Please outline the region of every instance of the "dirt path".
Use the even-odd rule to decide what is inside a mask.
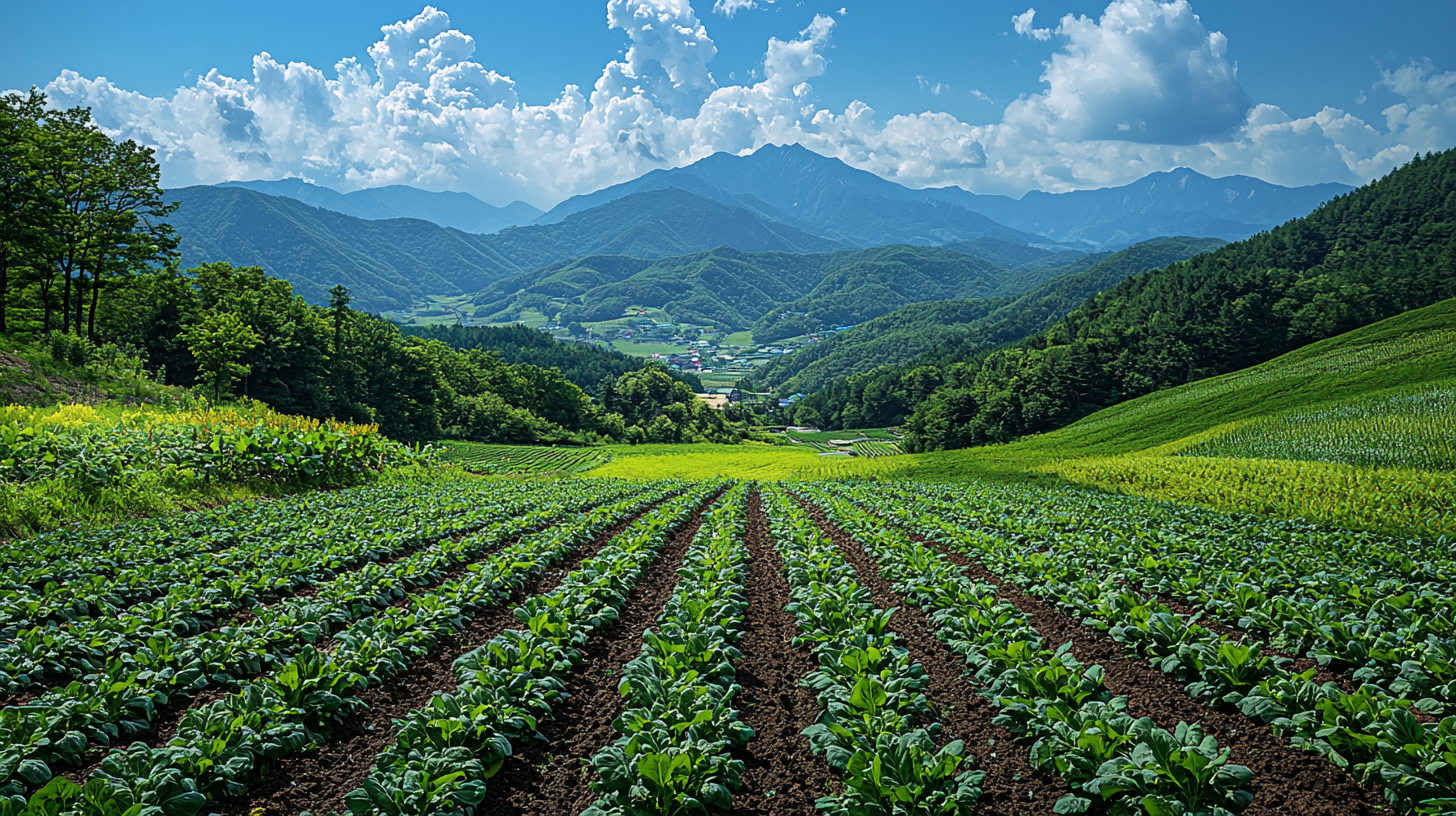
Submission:
[[[830,791],[831,771],[821,758],[813,754],[807,739],[799,732],[816,722],[820,711],[814,693],[798,683],[818,666],[807,648],[790,645],[797,632],[795,617],[783,609],[790,601],[790,588],[783,574],[783,561],[772,540],[757,491],[749,501],[745,539],[750,555],[746,586],[748,602],[743,638],[738,645],[744,656],[737,668],[737,681],[744,687],[737,699],[741,719],[754,730],[755,737],[736,756],[746,763],[742,790],[734,796],[734,813],[764,816],[801,816],[814,813],[815,800]]]

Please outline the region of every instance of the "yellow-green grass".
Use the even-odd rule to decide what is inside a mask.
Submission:
[[[628,448],[590,475],[706,477],[716,475],[766,479],[860,478],[935,481],[988,480],[1077,485],[1229,510],[1305,519],[1331,525],[1427,536],[1456,534],[1456,476],[1448,469],[1456,434],[1456,400],[1442,400],[1456,368],[1456,299],[1393,318],[1302,349],[1256,367],[1164,391],[1103,410],[1058,431],[1008,444],[954,451],[876,458],[820,457],[806,445],[775,449],[740,446],[647,446]],[[889,435],[871,428],[795,435],[807,442]]]
[[[692,445],[660,445],[610,446],[612,461],[585,474],[591,477],[613,477],[639,479],[660,478],[702,479],[720,477],[769,481],[804,479],[870,477],[890,474],[891,470],[880,465],[891,458],[876,459],[842,456],[821,456],[807,449],[754,444],[727,445],[696,444]]]
[[[754,345],[752,332],[748,331],[740,331],[728,335],[723,339],[723,344],[729,346],[750,346]]]
[[[1129,456],[1070,460],[1042,467],[1045,471],[1073,481],[1116,492],[1236,511],[1306,519],[1333,526],[1429,536],[1456,535],[1456,474],[1389,468],[1370,468],[1320,462],[1216,457],[1180,457]]]
[[[835,431],[821,431],[809,432],[787,431],[787,435],[792,438],[804,442],[817,442],[826,443],[830,440],[851,440],[861,437],[866,437],[891,441],[896,441],[897,437],[886,429],[870,428],[872,429],[850,429]]]
[[[607,461],[608,455],[603,448],[573,447],[519,446],[478,443],[463,441],[448,441],[441,444],[443,458],[447,461],[457,462],[473,472],[492,475],[509,474],[569,474],[587,471]]]
[[[674,354],[683,354],[688,351],[688,347],[681,344],[674,344],[652,340],[640,341],[633,339],[618,338],[613,340],[611,344],[614,349],[630,356],[649,357],[653,354],[669,355]]]
[[[1157,393],[1103,410],[1058,431],[1004,445],[897,458],[905,477],[932,480],[980,479],[1060,481],[1242,512],[1270,513],[1342,526],[1431,535],[1456,532],[1456,515],[1450,499],[1456,486],[1448,469],[1456,426],[1456,403],[1421,397],[1448,391],[1456,364],[1456,300],[1449,300],[1311,345],[1259,366]]]

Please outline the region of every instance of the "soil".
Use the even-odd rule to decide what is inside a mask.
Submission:
[[[750,556],[746,586],[748,605],[743,636],[738,646],[744,657],[737,666],[737,682],[744,687],[736,701],[741,720],[754,729],[755,738],[735,754],[746,764],[742,788],[734,797],[734,813],[764,816],[800,816],[814,813],[816,799],[831,791],[832,772],[820,757],[816,756],[801,731],[818,721],[819,709],[815,694],[798,682],[818,667],[808,648],[790,645],[798,630],[794,616],[783,610],[790,601],[790,588],[783,574],[783,560],[773,544],[757,491],[749,501],[745,539]]]
[[[596,800],[590,786],[594,775],[585,763],[600,749],[618,737],[611,725],[622,709],[617,670],[641,654],[642,634],[653,626],[679,582],[678,566],[701,525],[701,513],[716,497],[704,503],[660,551],[626,601],[617,620],[597,632],[583,650],[583,659],[566,678],[567,698],[556,706],[551,717],[538,725],[544,741],[538,741],[508,759],[498,774],[489,781],[489,800],[478,808],[479,816],[514,814],[547,814],[577,816]]]
[[[978,692],[974,679],[965,675],[966,660],[949,649],[934,635],[935,628],[923,611],[911,605],[887,583],[871,557],[847,533],[835,526],[821,509],[800,499],[801,503],[841,551],[858,574],[860,583],[871,592],[876,604],[885,609],[898,608],[891,625],[914,656],[918,657],[931,682],[927,694],[943,728],[942,741],[964,740],[967,754],[974,756],[974,768],[983,771],[982,794],[976,806],[977,813],[1011,816],[1052,813],[1056,801],[1070,790],[1058,776],[1033,770],[1028,759],[1028,745],[1019,745],[1011,731],[991,723],[998,709]]]
[[[285,758],[274,765],[265,778],[255,783],[247,796],[216,801],[213,812],[226,816],[291,816],[305,810],[317,813],[344,811],[343,796],[358,787],[374,766],[375,756],[394,742],[392,720],[424,705],[438,692],[452,692],[459,686],[451,667],[456,659],[519,624],[512,611],[524,599],[553,590],[579,563],[597,553],[605,544],[637,518],[653,509],[649,508],[602,533],[562,562],[512,593],[508,599],[471,620],[462,631],[442,638],[427,656],[413,662],[405,672],[384,685],[367,689],[359,695],[367,707],[335,727],[329,743],[310,753]]]
[[[1085,664],[1100,664],[1105,670],[1104,684],[1113,694],[1127,698],[1129,715],[1148,717],[1169,730],[1180,722],[1201,723],[1206,733],[1217,738],[1220,746],[1231,750],[1231,761],[1252,768],[1254,800],[1243,815],[1336,816],[1390,812],[1382,797],[1372,789],[1360,786],[1345,772],[1315,754],[1306,752],[1275,736],[1269,728],[1237,712],[1208,708],[1188,695],[1181,685],[1143,660],[1127,654],[1122,646],[1104,635],[1073,621],[1049,602],[1026,593],[961,553],[911,534],[912,538],[946,555],[972,579],[994,585],[999,596],[1022,611],[1051,648],[1070,642],[1074,656]]]

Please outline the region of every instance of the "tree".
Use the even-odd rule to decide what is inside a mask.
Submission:
[[[212,386],[214,400],[220,400],[222,388],[226,384],[231,389],[232,382],[247,375],[251,367],[237,362],[261,342],[261,337],[235,315],[227,312],[211,312],[199,323],[184,332],[183,338],[197,363],[200,377]]]
[[[33,88],[26,97],[13,93],[0,96],[0,334],[10,331],[8,308],[11,298],[11,271],[27,264],[27,258],[35,255],[44,236],[46,219],[54,212],[54,202],[46,194],[41,182],[37,150],[37,132],[44,113],[45,96]]]
[[[348,288],[342,284],[337,284],[329,290],[330,298],[330,309],[332,313],[334,335],[332,353],[337,358],[342,357],[343,349],[343,328],[348,316],[349,309],[348,305],[352,300]]]

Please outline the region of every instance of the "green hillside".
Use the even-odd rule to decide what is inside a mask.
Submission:
[[[1456,535],[1456,298],[1314,344],[1255,367],[1153,394],[1104,410],[1060,430],[1007,444],[879,458],[821,460],[811,450],[700,446],[640,449],[593,475],[693,477],[708,474],[767,479],[862,478],[887,480],[964,481],[975,479],[1078,485],[1224,509],[1404,534]]]
[[[946,248],[897,245],[872,249],[826,253],[748,252],[724,246],[705,252],[646,260],[621,256],[590,256],[499,281],[475,296],[477,318],[516,319],[526,308],[539,308],[551,301],[561,307],[560,323],[616,318],[629,304],[662,308],[678,321],[741,330],[753,325],[755,342],[765,343],[819,329],[870,319],[905,304],[925,300],[998,294],[1030,283],[1026,275]]]
[[[400,330],[403,335],[441,341],[458,350],[478,350],[496,352],[508,365],[527,364],[543,369],[557,369],[569,381],[596,397],[604,379],[614,380],[627,372],[638,370],[649,364],[644,359],[594,345],[563,342],[546,333],[517,324],[503,326],[465,327],[456,325],[424,326],[403,326]],[[700,392],[704,387],[695,375],[669,370],[668,375]]]
[[[1221,249],[1130,278],[1092,298],[1055,325],[1023,343],[946,371],[945,384],[918,406],[906,424],[908,448],[923,451],[1005,441],[1057,429],[1098,410],[1149,393],[1258,364],[1305,345],[1456,295],[1456,150],[1417,159],[1361,189],[1328,202],[1312,214]]]
[[[260,266],[271,275],[289,281],[304,298],[315,304],[328,303],[327,289],[340,282],[349,288],[360,306],[371,311],[404,310],[429,296],[459,296],[478,292],[494,281],[584,255],[617,254],[648,258],[707,250],[724,244],[752,251],[827,252],[843,245],[680,190],[642,192],[547,225],[511,228],[491,235],[474,235],[416,219],[367,220],[247,189],[198,186],[167,191],[166,200],[182,205],[169,219],[180,236],[183,268],[216,261]]]
[[[479,237],[415,219],[366,220],[311,206],[295,200],[245,189],[200,186],[169,190],[165,199],[181,205],[169,219],[181,238],[182,269],[219,261],[241,266],[258,266],[290,283],[298,294],[313,304],[328,303],[327,289],[338,283],[347,286],[359,304],[369,310],[402,309],[429,294],[457,295],[475,291],[492,281],[521,271],[520,267],[482,244]]]
[[[859,387],[859,413],[873,419],[872,424],[894,424],[907,401],[902,394],[911,384],[900,382],[917,366],[949,364],[1006,343],[1015,342],[1047,327],[1091,296],[1129,276],[1223,246],[1219,239],[1167,238],[1142,243],[1116,253],[1072,256],[1070,262],[1059,266],[1037,265],[1049,260],[1067,260],[1069,253],[1050,253],[1028,247],[1026,252],[1001,251],[1000,258],[1034,264],[1014,270],[1002,280],[1023,281],[1029,268],[1048,280],[1019,296],[935,301],[908,305],[764,366],[745,387],[754,390],[812,393],[845,378],[863,374],[878,387]],[[809,403],[834,426],[837,412],[829,406],[847,402],[858,384],[843,384],[838,391],[811,398]]]
[[[1101,411],[1057,431],[1025,439],[1000,449],[1044,452],[1059,457],[1121,455],[1170,445],[1177,449],[1202,434],[1235,423],[1292,412],[1311,412],[1323,407],[1357,403],[1365,399],[1413,392],[1456,378],[1456,298],[1426,307],[1305,347],[1255,367],[1151,394]]]

